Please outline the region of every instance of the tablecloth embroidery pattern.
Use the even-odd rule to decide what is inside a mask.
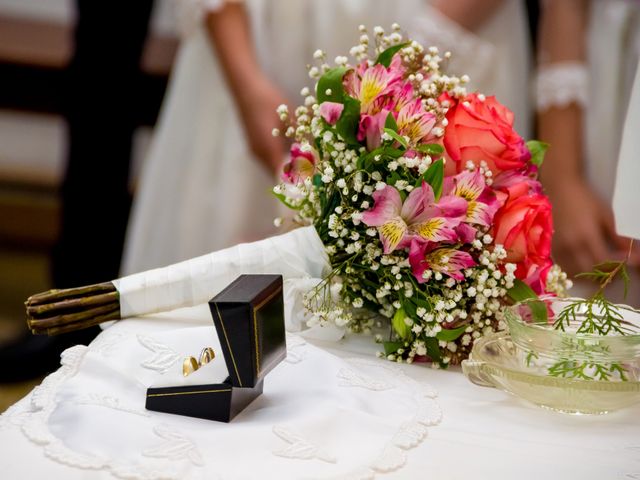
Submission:
[[[139,343],[148,350],[155,354],[140,364],[145,368],[157,371],[162,374],[163,374],[170,370],[175,364],[179,362],[182,357],[176,352],[173,349],[149,336],[142,335],[138,334],[136,337]]]
[[[119,342],[108,340],[98,344],[98,348],[76,346],[62,353],[62,367],[32,392],[29,404],[20,409],[12,407],[0,417],[0,428],[19,428],[30,441],[42,447],[45,455],[55,462],[79,469],[104,471],[121,480],[153,480],[163,478],[185,478],[185,463],[198,470],[204,465],[203,455],[195,441],[175,427],[164,422],[149,427],[160,441],[138,451],[143,457],[167,461],[162,466],[128,462],[120,459],[75,451],[49,430],[49,418],[58,406],[58,389],[77,374],[87,354],[107,357],[116,354]],[[365,389],[376,395],[400,388],[415,401],[412,420],[401,424],[397,430],[388,432],[390,439],[368,463],[343,475],[323,478],[339,478],[347,480],[374,479],[377,474],[396,471],[406,464],[406,450],[416,447],[426,438],[428,426],[440,423],[441,410],[435,399],[437,394],[428,386],[413,380],[395,365],[372,359],[350,358],[342,360],[347,364],[334,373],[335,385],[347,389]],[[334,463],[339,467],[340,459],[324,445],[316,444],[304,437],[304,432],[294,425],[276,425],[271,428],[275,437],[271,454],[295,461],[318,461]],[[79,405],[102,407],[139,417],[157,417],[155,413],[139,409],[116,396],[87,391],[64,401]],[[301,368],[312,347],[299,337],[288,335],[289,360],[281,368]],[[131,335],[132,343],[142,345],[141,349],[169,357],[177,353],[170,347],[147,335]],[[162,376],[171,361],[160,357],[151,370]],[[180,468],[172,469],[170,464],[180,462]]]

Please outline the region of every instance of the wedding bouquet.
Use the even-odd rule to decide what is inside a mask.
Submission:
[[[443,73],[449,54],[403,39],[397,24],[389,36],[376,26],[373,42],[363,26],[359,44],[350,51],[356,62],[352,66],[346,57],[338,57],[331,68],[321,50],[314,55],[319,65],[310,67],[309,74],[316,82],[315,95],[303,88],[304,104],[291,113],[284,104],[277,110],[285,124],[284,135],[293,139],[290,159],[283,168],[282,182],[273,189],[276,196],[295,212],[293,221],[306,226],[253,244],[244,244],[164,268],[141,273],[100,285],[34,295],[27,302],[28,324],[34,333],[56,334],[115,319],[137,316],[205,302],[241,273],[282,273],[288,282],[300,280],[305,286],[306,327],[319,328],[331,325],[357,332],[371,331],[390,318],[391,333],[383,348],[388,359],[408,362],[428,357],[437,365],[456,363],[467,356],[475,339],[484,334],[505,328],[501,314],[504,304],[540,293],[561,293],[568,284],[565,274],[550,260],[550,247],[553,228],[550,203],[536,177],[546,146],[536,141],[525,142],[513,128],[513,114],[493,97],[465,91],[468,78]],[[300,324],[302,316],[290,294],[288,299],[289,321]]]
[[[371,330],[380,315],[390,319],[393,330],[391,341],[385,342],[385,353],[392,361],[427,356],[440,364],[457,363],[469,354],[474,338],[504,328],[501,311],[510,298],[519,299],[531,289],[537,294],[562,292],[567,285],[566,277],[549,257],[553,229],[550,203],[536,177],[547,145],[536,141],[527,142],[513,129],[514,115],[494,98],[466,91],[467,77],[444,74],[442,66],[450,55],[403,39],[396,24],[388,37],[379,26],[374,31],[375,46],[370,49],[370,37],[362,26],[360,43],[350,51],[356,62],[352,66],[346,57],[337,57],[333,68],[326,64],[323,51],[314,54],[319,64],[308,71],[317,82],[315,98],[304,89],[305,103],[291,115],[284,104],[278,111],[286,126],[285,135],[295,140],[275,195],[295,212],[295,222],[314,225],[329,257],[332,271],[307,297],[310,325],[335,323],[355,331]]]

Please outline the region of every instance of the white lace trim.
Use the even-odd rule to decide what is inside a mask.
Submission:
[[[74,402],[79,405],[88,405],[99,406],[132,414],[144,417],[149,417],[151,416],[149,412],[138,409],[134,407],[123,404],[120,399],[112,396],[102,395],[93,393],[80,396]]]
[[[553,107],[565,107],[573,103],[583,107],[587,105],[588,99],[588,82],[589,76],[587,66],[581,62],[559,62],[541,66],[538,71],[535,85],[536,103],[537,111],[544,111]]]

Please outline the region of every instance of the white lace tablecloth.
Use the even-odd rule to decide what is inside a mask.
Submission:
[[[0,473],[2,479],[255,479],[359,479],[468,478],[519,479],[561,478],[566,479],[640,479],[640,407],[600,417],[562,415],[532,407],[502,392],[471,385],[458,370],[438,371],[423,365],[397,365],[374,357],[377,347],[370,337],[352,337],[338,343],[309,342],[297,336],[288,336],[288,358],[267,377],[264,393],[229,425],[143,410],[146,387],[179,382],[182,358],[210,345],[220,351],[206,305],[155,316],[155,321],[137,319],[120,322],[104,332],[88,347],[75,347],[64,354],[62,369],[51,375],[29,395],[0,416]],[[196,372],[188,381],[216,380],[226,374],[223,360],[219,359]]]

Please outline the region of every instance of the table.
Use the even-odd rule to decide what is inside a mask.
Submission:
[[[463,479],[478,478],[538,480],[542,477],[569,479],[640,479],[640,407],[602,416],[571,416],[539,409],[498,390],[473,386],[456,367],[443,372],[424,365],[398,365],[375,357],[378,346],[367,336],[352,336],[338,342],[320,342],[288,336],[288,359],[267,377],[264,394],[228,425],[143,410],[145,388],[164,377],[174,375],[185,350],[208,343],[220,350],[206,305],[143,318],[121,321],[101,334],[89,347],[75,347],[66,353],[63,367],[0,417],[0,466],[3,478],[126,479],[189,478],[306,478]],[[388,449],[387,437],[395,439],[402,428],[425,433],[412,448]],[[422,424],[405,422],[416,415],[428,416]],[[365,462],[373,451],[383,452],[373,460]],[[420,398],[414,411],[413,400]],[[369,468],[377,461],[378,470]],[[215,368],[225,369],[221,361]]]

